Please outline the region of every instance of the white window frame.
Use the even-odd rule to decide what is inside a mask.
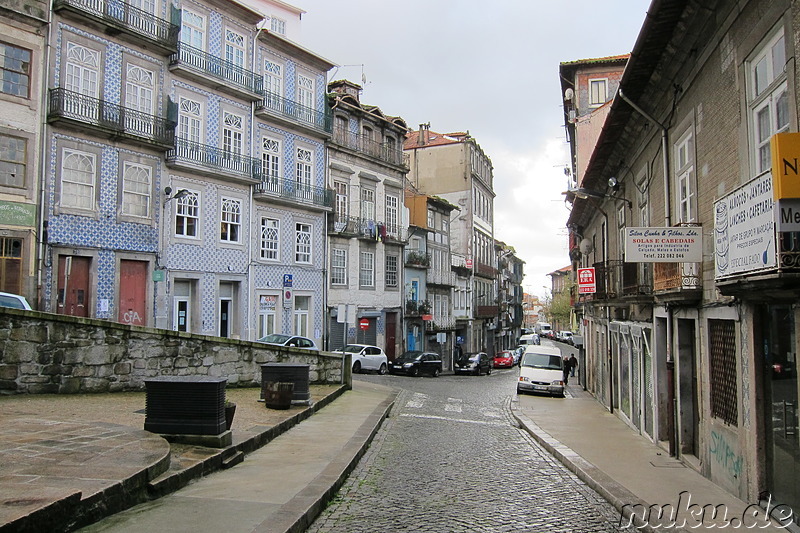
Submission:
[[[262,137],[262,171],[264,179],[269,183],[273,183],[281,177],[281,141],[268,137]],[[273,192],[279,192],[276,190]]]
[[[368,251],[360,251],[359,272],[359,287],[364,288],[375,288],[375,253]]]
[[[683,223],[696,222],[696,204],[697,186],[695,182],[695,160],[694,137],[691,127],[679,139],[675,144],[674,149],[675,189],[676,205],[678,209],[678,222]]]
[[[258,339],[277,332],[278,314],[279,307],[278,302],[282,295],[274,294],[260,294],[258,301],[259,308],[258,311]]]
[[[296,172],[295,178],[297,190],[296,193],[297,197],[309,200],[313,199],[312,185],[313,185],[314,168],[313,164],[314,158],[314,152],[307,148],[297,147],[296,152],[295,168]]]
[[[282,35],[286,35],[286,21],[277,17],[273,16],[270,19],[270,31]]]
[[[200,228],[200,214],[201,202],[200,193],[186,189],[187,193],[182,197],[176,198],[173,200],[175,204],[174,213],[175,222],[174,227],[174,236],[181,238],[198,239]]]
[[[750,141],[752,148],[752,168],[755,176],[769,170],[771,166],[770,140],[774,134],[787,131],[790,125],[789,108],[788,80],[785,67],[786,61],[786,41],[782,25],[768,37],[758,49],[752,59],[747,62]]]
[[[395,254],[386,254],[385,259],[385,284],[386,288],[395,289],[399,287],[399,256]]]
[[[62,149],[62,157],[60,177],[60,208],[75,209],[92,212],[96,210],[97,170],[97,158],[96,154],[66,148]]]
[[[242,242],[242,226],[243,202],[241,199],[222,196],[220,200],[220,229],[219,238],[220,242],[228,244],[238,244]]]
[[[294,334],[300,336],[310,338],[310,333],[311,324],[310,322],[311,296],[296,294],[294,298],[293,320]],[[302,306],[304,302],[306,306]]]
[[[246,68],[245,62],[246,52],[246,39],[244,35],[229,28],[225,28],[225,57],[226,61],[243,69]]]
[[[281,64],[266,58],[264,61],[264,70],[263,74],[264,78],[264,88],[267,98],[274,97],[283,97],[284,91],[284,82],[283,78],[284,74],[284,66]]]
[[[28,139],[17,137],[0,133],[0,186],[4,187],[19,188],[26,187],[28,160]]]
[[[243,154],[244,124],[244,117],[227,111],[222,111],[222,149],[226,154],[239,155]]]
[[[298,73],[297,78],[297,102],[301,105],[309,109],[315,109],[314,96],[314,80],[310,77]]]
[[[346,249],[340,248],[332,248],[331,253],[331,286],[347,286],[347,273],[348,254]]]
[[[123,161],[121,211],[122,215],[146,220],[151,218],[151,207],[153,176],[153,169],[149,166],[127,161]]]
[[[182,11],[180,36],[181,42],[202,51],[206,51],[206,17],[189,9],[183,8]]]
[[[398,230],[399,222],[399,197],[394,195],[387,194],[385,198],[386,205],[385,206],[385,222],[387,226],[387,230],[389,233],[396,234]]]
[[[376,212],[375,203],[376,190],[374,188],[366,187],[362,187],[361,198],[361,219],[374,221]]]
[[[202,144],[204,137],[203,123],[204,107],[202,102],[182,96],[179,99],[178,137],[192,143]]]
[[[267,261],[280,261],[280,220],[275,218],[267,217],[261,217],[260,228],[261,228],[260,239],[260,259]]]
[[[311,264],[313,259],[313,242],[312,225],[308,223],[298,222],[295,225],[295,263],[302,264]]]
[[[101,67],[101,52],[73,42],[67,42],[64,86],[66,90],[94,98],[99,98],[99,82]]]
[[[144,68],[140,66],[128,63],[126,67],[125,102],[125,107],[144,113],[152,115],[154,107],[155,72]],[[140,127],[146,125],[141,123]]]
[[[608,99],[608,78],[590,78],[588,81],[588,93],[589,107],[599,107],[606,103]]]

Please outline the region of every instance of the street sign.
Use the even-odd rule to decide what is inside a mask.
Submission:
[[[369,320],[366,318],[361,318],[359,322],[359,326],[361,330],[367,330],[369,327]]]
[[[286,310],[287,309],[291,308],[291,304],[293,299],[293,293],[292,289],[286,287],[283,291],[283,306]]]
[[[472,269],[473,267],[473,261],[471,258],[467,258],[465,262],[466,264],[466,268],[468,269]]]
[[[588,294],[596,292],[595,271],[595,267],[589,267],[587,268],[579,268],[577,273],[578,273],[579,294]]]
[[[283,286],[286,287],[292,287],[293,285],[293,275],[291,274],[284,274],[283,279]]]

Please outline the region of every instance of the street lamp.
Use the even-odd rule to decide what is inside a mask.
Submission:
[[[570,189],[561,194],[566,194],[568,198],[573,197],[584,199],[610,199],[623,201],[629,209],[632,209],[632,201],[626,198],[587,189],[583,188],[577,188],[575,189]]]

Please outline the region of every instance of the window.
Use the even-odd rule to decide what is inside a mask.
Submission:
[[[242,153],[243,139],[243,117],[241,116],[226,112],[223,112],[223,127],[222,132],[223,150],[228,154],[239,155]]]
[[[179,115],[178,134],[180,138],[195,143],[202,143],[202,129],[203,115],[201,103],[181,96],[179,106]]]
[[[388,255],[387,253],[386,258],[385,284],[387,288],[398,288],[398,255]]]
[[[771,168],[770,138],[775,134],[789,129],[789,106],[787,78],[785,68],[786,60],[785,41],[782,28],[768,39],[754,58],[748,64],[749,89],[748,96],[751,118],[751,136],[754,153],[754,169],[757,175]]]
[[[695,202],[696,190],[694,182],[694,149],[692,132],[690,131],[683,135],[675,146],[676,195],[677,195],[679,214],[679,222],[686,223],[695,221]]]
[[[295,253],[295,262],[309,264],[312,262],[312,243],[311,224],[297,223],[296,226]]]
[[[267,97],[281,97],[283,94],[283,70],[282,65],[265,59],[264,78],[264,88],[267,94]],[[277,104],[277,101],[273,102]]]
[[[332,248],[331,265],[331,285],[347,285],[347,251],[343,249]]]
[[[313,151],[302,148],[297,148],[296,173],[296,182],[298,187],[297,196],[304,199],[311,200],[313,195],[311,190],[313,171]]]
[[[361,215],[363,219],[370,221],[375,221],[375,190],[368,188],[362,188],[361,200]]]
[[[21,97],[28,98],[29,96],[31,69],[31,51],[13,46],[6,43],[0,42],[0,92]]]
[[[286,35],[286,23],[284,20],[277,18],[273,16],[270,22],[270,31],[277,33],[281,35]]]
[[[589,106],[600,106],[607,101],[607,79],[589,79]]]
[[[155,72],[128,63],[127,68],[125,91],[125,107],[148,114],[152,114],[153,110],[153,101]],[[152,126],[141,124],[138,128],[147,127],[152,131]]]
[[[397,196],[387,195],[385,199],[386,203],[385,211],[386,209],[385,220],[387,227],[388,225],[387,231],[393,234],[396,234],[398,230],[399,198]]]
[[[223,197],[221,201],[220,240],[224,242],[236,243],[240,242],[241,236],[241,228],[242,200]]]
[[[365,288],[372,288],[375,286],[374,267],[374,253],[370,252],[361,252],[360,257],[360,265],[359,286]]]
[[[309,337],[309,324],[310,296],[295,296],[294,303],[294,334],[300,336]]]
[[[302,75],[298,75],[297,84],[298,96],[298,103],[310,109],[315,109],[314,100],[314,81],[310,78]]]
[[[186,9],[182,9],[180,38],[182,43],[189,45],[200,50],[205,50],[205,17]]]
[[[22,293],[22,260],[23,240],[19,238],[9,237],[0,237],[0,291],[18,294]]]
[[[198,237],[199,210],[200,206],[199,195],[193,192],[188,192],[184,197],[175,199],[176,205],[176,218],[175,235],[185,237]]]
[[[262,141],[262,173],[267,182],[275,182],[280,176],[280,142],[276,140],[264,137]]]
[[[259,312],[258,335],[258,339],[268,335],[276,333],[276,320],[277,296],[273,295],[261,295],[259,298]]]
[[[428,209],[427,214],[427,227],[433,229],[435,228],[435,216],[433,211]]]
[[[236,66],[244,68],[245,64],[245,40],[244,36],[227,28],[225,34],[225,59]]]
[[[714,371],[711,376],[710,393],[711,415],[734,427],[738,425],[738,410],[737,385],[739,373],[736,362],[736,345],[735,322],[731,320],[709,320],[709,362]]]
[[[152,181],[152,169],[147,166],[126,162],[123,166],[122,215],[144,218],[150,218]]]
[[[261,217],[261,238],[260,253],[261,259],[270,260],[279,260],[279,229],[280,227],[279,220],[270,218]]]
[[[25,186],[27,151],[27,141],[24,139],[0,134],[0,186],[17,187],[21,188]]]
[[[61,176],[61,185],[60,206],[88,210],[94,209],[95,194],[96,156],[93,154],[81,152],[69,149],[64,149]]]
[[[335,197],[335,212],[338,220],[344,220],[348,215],[348,183],[335,181],[334,183]]]
[[[67,43],[65,73],[65,80],[64,89],[87,96],[97,98],[99,94],[98,80],[100,67],[100,52],[71,42]]]

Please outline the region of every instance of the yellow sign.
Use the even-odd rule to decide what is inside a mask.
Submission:
[[[773,136],[771,140],[773,186],[775,199],[800,198],[800,133],[780,133]]]

